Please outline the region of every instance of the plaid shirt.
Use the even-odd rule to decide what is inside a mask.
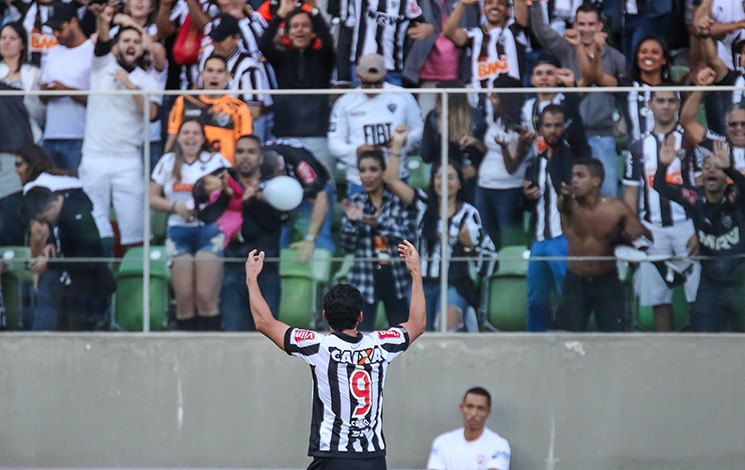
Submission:
[[[392,269],[397,297],[402,298],[407,295],[410,284],[410,276],[404,262],[399,261],[397,250],[397,245],[405,239],[415,242],[415,223],[412,212],[412,208],[406,205],[387,188],[384,193],[377,226],[372,227],[361,220],[350,220],[344,216],[341,229],[340,242],[343,249],[348,253],[354,254],[356,258],[372,258],[376,256],[374,245],[374,232],[387,238],[390,253],[392,260]],[[373,274],[374,262],[355,260],[350,269],[347,279],[350,284],[358,288],[367,303],[372,303],[376,300]],[[376,211],[366,192],[350,196],[350,201],[355,205],[363,204],[363,214],[372,214]]]

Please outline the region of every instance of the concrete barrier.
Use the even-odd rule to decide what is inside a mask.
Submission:
[[[743,469],[745,451],[745,335],[659,335],[483,334],[479,335],[426,335],[391,366],[387,381],[384,418],[389,468],[424,468],[433,437],[463,424],[457,407],[466,388],[483,384],[493,394],[494,410],[487,425],[511,441],[513,453],[511,469]],[[55,467],[178,467],[305,468],[310,419],[311,387],[309,368],[300,360],[289,357],[258,334],[21,334],[0,334],[0,466]]]

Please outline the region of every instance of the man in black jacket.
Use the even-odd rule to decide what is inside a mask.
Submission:
[[[34,187],[25,194],[21,203],[21,215],[30,223],[32,237],[46,238],[54,245],[55,258],[102,258],[104,254],[98,230],[92,215],[93,207],[89,199],[68,197],[44,187]],[[91,331],[108,329],[108,301],[116,286],[113,276],[104,262],[79,262],[72,260],[54,263],[54,272],[59,272],[59,312],[66,317],[66,325],[61,321],[57,328],[75,331]],[[46,263],[44,257],[36,263]]]
[[[565,113],[562,106],[555,104],[549,104],[541,111],[537,125],[538,133],[546,142],[546,149],[528,160],[523,191],[527,209],[531,211],[531,229],[534,239],[531,249],[531,257],[565,257],[568,253],[568,246],[561,227],[561,220],[557,205],[562,183],[571,183],[574,154],[564,139],[565,121]],[[551,305],[551,291],[555,287],[560,294],[566,273],[567,264],[565,260],[531,261],[527,272],[528,298],[527,331],[545,331],[549,324]],[[517,151],[523,155],[529,151],[537,135],[533,133],[522,137]]]

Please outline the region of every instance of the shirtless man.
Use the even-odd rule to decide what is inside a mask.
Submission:
[[[600,191],[604,178],[604,169],[601,161],[596,159],[581,159],[574,162],[571,187],[563,183],[558,203],[562,225],[569,247],[569,256],[605,257],[613,256],[614,245],[621,241],[631,242],[644,235],[651,239],[651,232],[641,224],[632,211],[626,204],[616,199],[601,195]],[[615,260],[579,260],[569,259],[557,320],[559,329],[571,331],[586,331],[590,314],[594,312],[598,330],[608,332],[623,331],[627,328],[624,302],[622,285],[617,275]]]

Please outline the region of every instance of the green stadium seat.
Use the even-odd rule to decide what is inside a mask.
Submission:
[[[144,248],[137,247],[129,250],[125,255],[115,275],[117,282],[117,290],[115,295],[114,326],[127,331],[143,331],[143,257],[145,253]],[[166,315],[170,300],[170,272],[166,263],[167,255],[163,246],[151,246],[149,255],[150,265],[150,331],[156,331],[165,329]]]
[[[151,210],[151,229],[153,237],[151,245],[161,245],[165,244],[167,232],[167,225],[169,214],[165,212]]]
[[[1,277],[3,298],[6,311],[6,323],[5,328],[9,330],[15,330],[20,328],[22,320],[23,301],[22,284],[32,281],[32,275],[26,268],[26,262],[28,262],[31,256],[29,247],[19,246],[7,246],[5,247],[0,247],[0,258],[6,265],[6,270]]]
[[[499,270],[487,279],[484,288],[486,312],[489,323],[497,329],[503,331],[525,331],[527,308],[527,275],[529,251],[523,246],[508,246],[502,248],[499,253]]]
[[[670,78],[674,81],[686,85],[690,83],[690,79],[687,78],[685,82],[682,82],[684,76],[690,72],[690,67],[683,65],[670,65]]]
[[[337,271],[333,276],[331,285],[334,285],[347,282],[347,276],[352,265],[354,261],[354,255],[348,253],[344,258],[341,265]]]
[[[290,248],[280,250],[280,273],[282,290],[280,304],[279,319],[293,327],[309,328],[313,313],[318,308],[320,291],[329,283],[331,275],[331,261],[332,255],[329,250],[315,247],[312,260],[304,263],[299,261],[297,257],[297,250]]]

